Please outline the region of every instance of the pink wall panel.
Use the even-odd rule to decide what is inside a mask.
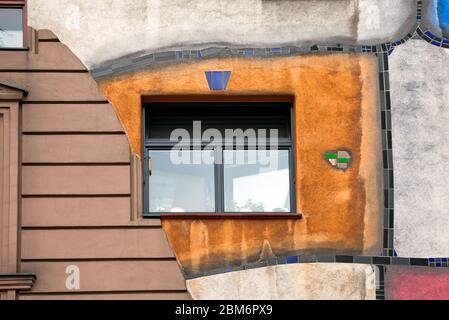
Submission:
[[[411,267],[399,267],[388,267],[386,274],[386,298],[389,300],[449,300],[449,268],[433,268]]]

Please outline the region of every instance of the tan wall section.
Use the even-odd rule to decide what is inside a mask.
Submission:
[[[20,295],[19,300],[50,300],[48,299],[57,300],[130,300],[191,300],[191,297],[189,293],[184,291],[183,289],[178,292],[144,292],[140,293],[138,292],[110,293],[96,293],[92,294],[88,293],[72,293],[60,294],[56,293],[36,294],[28,294],[24,293]]]
[[[59,42],[40,42],[38,48],[40,54],[30,54],[26,51],[10,51],[0,50],[0,69],[5,70],[18,70],[22,69],[35,70],[77,70],[77,71],[86,69],[84,66],[73,54],[66,46]]]
[[[280,265],[228,273],[193,279],[187,282],[188,289],[194,299],[199,300],[275,300],[279,299],[288,300],[376,300],[375,273],[373,267],[369,265],[351,264],[294,264],[292,265]]]
[[[28,90],[29,94],[22,105],[21,170],[21,263],[19,271],[35,273],[37,277],[35,284],[30,292],[22,292],[18,299],[128,299],[189,298],[183,278],[158,219],[150,220],[139,219],[133,212],[133,203],[137,201],[131,185],[135,179],[128,140],[112,106],[108,103],[89,73],[76,57],[48,31],[39,32],[39,40],[31,31],[32,42],[30,51],[0,51],[0,82]],[[66,267],[74,264],[80,269],[81,289],[69,290],[66,286]]]
[[[69,72],[64,73],[48,71],[44,73],[40,72],[15,72],[1,71],[1,81],[20,88],[25,88],[30,92],[25,102],[34,101],[32,102],[41,101],[45,102],[50,101],[64,102],[83,101],[104,101],[104,97],[98,90],[96,83],[89,73]]]
[[[124,165],[104,166],[100,165],[96,166],[89,165],[83,166],[70,166],[72,165],[56,166],[46,165],[44,166],[24,166],[22,169],[23,180],[22,191],[24,195],[95,195],[112,194],[125,195],[130,193],[130,171],[129,166]]]
[[[173,254],[169,247],[163,232],[161,228],[124,228],[118,229],[109,229],[67,230],[22,230],[22,259],[28,260],[51,259],[68,259],[72,258],[79,259],[132,258],[172,258]]]
[[[101,84],[104,93],[114,106],[128,136],[133,153],[141,154],[141,96],[164,95],[213,95],[218,93],[209,90],[204,71],[223,70],[233,71],[227,89],[217,94],[230,96],[247,95],[292,95],[295,100],[297,210],[304,215],[302,220],[214,220],[188,219],[164,220],[163,226],[179,261],[187,273],[195,273],[203,270],[255,261],[271,252],[275,255],[313,253],[379,254],[380,249],[382,204],[381,154],[376,56],[356,54],[333,54],[275,58],[227,58],[196,61],[151,69],[107,80]],[[344,148],[351,150],[353,157],[351,168],[345,172],[333,170],[323,159],[324,152]]]
[[[97,104],[93,103],[77,104],[23,104],[23,133],[55,133],[59,132],[68,133],[86,132],[91,133],[103,132],[123,133],[123,129],[116,115],[114,110],[110,104]]]
[[[74,134],[69,136],[59,135],[25,135],[23,138],[23,154],[22,159],[23,163],[100,163],[104,162],[117,163],[126,163],[130,161],[129,145],[125,135],[78,135]]]
[[[70,227],[109,226],[124,226],[130,224],[130,200],[129,196],[123,196],[121,197],[73,197],[67,198],[31,197],[22,199],[22,225],[26,227]],[[161,226],[160,219],[152,219],[139,222],[140,223],[146,222],[149,225]]]
[[[66,277],[66,267],[72,264],[77,265],[80,270],[80,289],[75,291],[82,292],[114,292],[139,291],[143,292],[154,291],[180,291],[185,290],[183,278],[175,261],[97,261],[77,262],[73,263],[65,262],[24,262],[23,267],[30,271],[40,275],[37,280],[32,293],[65,293],[70,292],[65,286]]]

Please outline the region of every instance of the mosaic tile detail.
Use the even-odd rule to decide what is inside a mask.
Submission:
[[[184,275],[186,280],[207,276],[253,269],[278,265],[283,265],[299,263],[303,264],[318,263],[347,263],[366,264],[371,265],[376,268],[376,285],[377,299],[383,300],[385,296],[384,283],[384,277],[385,267],[390,265],[395,266],[423,267],[440,268],[449,268],[449,258],[414,258],[400,257],[368,256],[354,256],[332,255],[299,255],[297,256],[291,256],[275,257],[265,260],[240,266],[229,267],[205,271],[194,275]]]
[[[418,266],[422,267],[449,268],[449,258],[423,258],[401,257],[379,256],[361,256],[339,255],[293,255],[289,256],[272,257],[268,259],[246,264],[245,265],[222,268],[201,272],[200,274],[190,275],[183,274],[186,279],[192,279],[204,276],[217,274],[251,269],[277,265],[294,264],[298,263],[302,264],[319,263],[330,263],[367,264],[377,266],[387,266],[391,265],[406,266]]]
[[[444,268],[449,267],[449,258],[429,258],[428,261],[429,261],[429,265],[427,266],[431,267]]]
[[[256,57],[267,58],[279,56],[294,56],[311,53],[372,53],[376,54],[383,53],[391,55],[396,47],[404,43],[410,39],[418,37],[434,45],[444,48],[449,48],[449,39],[439,38],[428,31],[421,25],[423,1],[417,1],[417,7],[416,24],[408,34],[403,38],[393,42],[388,42],[376,45],[344,45],[340,44],[322,45],[313,45],[309,47],[288,46],[259,48],[213,47],[209,47],[201,49],[183,49],[165,52],[145,54],[138,56],[119,59],[111,64],[96,68],[90,71],[97,81],[105,77],[114,76],[135,71],[154,66],[160,63],[195,60],[196,59],[215,58],[238,57],[251,58]]]
[[[417,22],[420,23],[422,19],[422,1],[418,1],[417,4]]]
[[[422,19],[422,11],[423,1],[418,1],[418,10],[417,19],[418,25],[416,31],[417,35],[423,40],[427,42],[432,45],[443,48],[449,49],[449,39],[442,37],[440,37],[434,34],[430,31],[425,28],[421,23]]]
[[[375,266],[376,280],[376,284],[375,282],[376,288],[376,300],[385,300],[385,266]]]
[[[309,47],[283,46],[284,47],[252,48],[213,47],[202,49],[189,49],[150,54],[139,57],[122,59],[109,66],[93,70],[92,72],[95,78],[100,78],[150,67],[160,63],[175,62],[220,57],[241,57],[250,59],[256,57],[268,58],[272,57],[291,56],[313,53],[358,53],[375,55],[378,60],[382,139],[382,147],[384,187],[384,213],[383,246],[382,252],[377,256],[317,255],[295,255],[283,257],[275,257],[241,266],[235,266],[203,272],[192,276],[185,275],[185,278],[193,278],[215,274],[245,270],[282,264],[309,263],[357,263],[374,265],[378,269],[376,289],[377,299],[385,299],[383,280],[386,265],[416,266],[440,268],[449,267],[449,258],[425,258],[399,257],[393,246],[394,232],[394,179],[393,168],[391,106],[389,72],[389,56],[394,53],[395,48],[401,45],[410,39],[421,39],[432,45],[444,48],[449,48],[449,39],[438,37],[421,25],[422,17],[422,1],[418,1],[417,22],[413,29],[402,39],[377,45],[367,45],[349,46],[337,44],[333,45],[313,45]],[[231,75],[221,71],[206,71],[206,79],[211,90],[226,90]]]
[[[210,90],[215,91],[221,91],[226,90],[231,76],[231,71],[206,71],[205,73],[206,77],[209,87]]]
[[[380,106],[381,118],[382,152],[384,176],[384,206],[383,239],[383,245],[382,256],[394,256],[394,185],[392,139],[392,127],[391,104],[389,73],[389,58],[391,47],[385,45],[380,52],[377,53],[379,72]]]
[[[391,43],[390,42],[377,45],[344,45],[340,44],[322,45],[314,45],[307,47],[290,46],[258,48],[210,47],[199,49],[186,49],[155,53],[144,54],[140,56],[123,58],[117,60],[111,64],[96,68],[90,71],[95,80],[99,81],[103,78],[120,75],[137,71],[145,68],[149,68],[163,63],[189,61],[200,59],[215,58],[223,58],[236,57],[251,58],[255,57],[262,58],[295,56],[312,53],[357,53],[376,54],[386,52],[391,54],[395,47],[404,43],[414,36],[414,32],[418,24],[413,30],[402,39]]]
[[[350,168],[352,157],[350,152],[342,149],[342,150],[333,151],[325,153],[324,155],[324,159],[334,168],[338,170],[345,171]]]

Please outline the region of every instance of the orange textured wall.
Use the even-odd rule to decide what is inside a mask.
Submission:
[[[225,95],[273,95],[286,94],[295,96],[295,108],[297,204],[298,211],[305,217],[301,220],[209,220],[205,219],[179,220],[164,219],[163,225],[178,260],[187,273],[194,273],[202,270],[250,262],[266,256],[320,252],[325,253],[378,254],[380,250],[380,218],[382,214],[382,197],[380,125],[378,103],[377,66],[375,56],[352,54],[332,54],[277,58],[233,58],[202,60],[151,69],[105,81],[101,85],[104,93],[116,109],[128,136],[133,152],[140,155],[141,143],[141,95],[210,95],[217,94],[209,90],[204,71],[225,70],[233,72]],[[323,159],[324,152],[340,148],[350,149],[354,158],[351,168],[345,172],[333,170]]]

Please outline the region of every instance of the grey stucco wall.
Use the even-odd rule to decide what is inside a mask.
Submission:
[[[36,29],[51,29],[90,68],[99,66],[104,62],[138,52],[160,51],[169,48],[181,48],[214,44],[261,46],[286,45],[291,44],[301,46],[319,43],[330,44],[372,44],[400,38],[409,32],[415,22],[416,8],[415,0],[223,0],[218,1],[200,0],[103,0],[96,1],[78,0],[29,0],[29,24]]]
[[[449,257],[449,98],[449,51],[431,45],[421,40],[411,40],[395,50],[391,57],[390,69],[392,101],[393,145],[395,188],[395,248],[400,256],[425,257]]]

